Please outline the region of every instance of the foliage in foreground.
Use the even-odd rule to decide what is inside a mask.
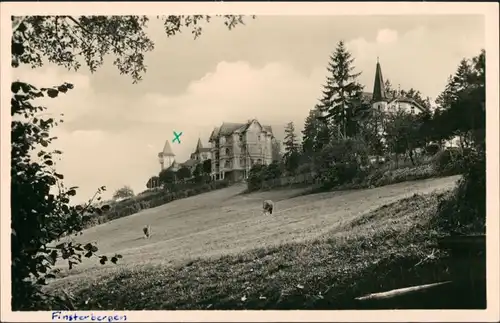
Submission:
[[[35,309],[47,300],[39,287],[46,284],[48,279],[55,278],[53,267],[58,259],[66,260],[70,269],[82,260],[82,256],[89,258],[96,254],[99,248],[90,243],[84,245],[68,241],[55,245],[53,244],[60,239],[81,232],[88,212],[103,213],[110,207],[96,208],[92,207],[93,198],[84,207],[73,207],[69,205],[70,198],[76,194],[76,187],[65,188],[61,181],[64,177],[54,169],[54,158],[62,152],[55,150],[50,152],[47,147],[55,138],[49,135],[50,129],[58,123],[52,118],[44,118],[39,115],[47,108],[31,104],[36,98],[45,97],[53,98],[73,88],[72,84],[65,83],[57,87],[38,89],[31,85],[23,82],[12,82],[11,113],[13,117],[11,128],[11,244],[12,262],[11,266],[12,282],[12,306],[14,310],[26,310]],[[108,256],[100,256],[101,265],[108,261]],[[109,259],[116,264],[119,255],[116,255]],[[106,188],[100,187],[94,198]]]

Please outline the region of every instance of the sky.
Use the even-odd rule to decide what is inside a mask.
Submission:
[[[14,77],[41,87],[69,82],[74,84],[75,88],[59,98],[44,102],[49,108],[48,113],[56,116],[63,112],[65,122],[52,131],[58,138],[52,146],[65,152],[56,165],[57,170],[65,175],[65,186],[79,186],[76,203],[89,199],[98,187],[104,185],[108,188],[107,198],[118,188],[128,184],[137,193],[142,192],[148,179],[160,171],[157,155],[168,139],[178,162],[184,162],[195,148],[198,138],[207,146],[211,130],[223,122],[243,122],[255,118],[264,124],[273,126],[276,138],[282,140],[284,127],[287,122],[294,121],[297,131],[302,130],[305,117],[318,101],[327,74],[326,65],[339,40],[343,40],[355,59],[356,71],[362,72],[359,81],[368,92],[372,92],[377,56],[380,61],[384,78],[402,89],[414,88],[433,99],[443,90],[449,75],[453,73],[462,58],[476,56],[485,45],[484,17],[471,15],[444,15],[394,16],[259,16],[230,31],[217,18],[204,27],[202,36],[195,41],[189,31],[167,39],[160,23],[153,17],[147,33],[155,43],[155,51],[146,54],[147,72],[139,84],[132,84],[131,76],[121,75],[109,57],[101,68],[93,74],[84,68],[76,72],[49,64],[37,69],[22,66],[13,71]],[[182,132],[181,143],[172,143],[173,131]]]

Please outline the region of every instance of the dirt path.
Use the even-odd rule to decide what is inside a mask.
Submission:
[[[255,248],[314,238],[324,234],[342,224],[381,206],[415,194],[423,194],[438,190],[446,190],[452,188],[459,177],[453,176],[444,178],[402,183],[371,189],[331,192],[294,197],[301,190],[284,190],[243,195],[238,195],[245,187],[240,185],[176,201],[89,229],[79,238],[83,241],[97,241],[102,253],[121,253],[123,257],[120,266],[134,266],[154,263],[171,264],[193,258],[217,256],[236,253]],[[104,271],[116,270],[116,266],[99,266],[96,260],[87,260],[71,272],[71,276],[96,275],[95,266]],[[276,214],[271,217],[261,215],[261,203],[264,198],[276,201]],[[141,229],[144,224],[151,224],[153,235],[149,241],[141,237]]]

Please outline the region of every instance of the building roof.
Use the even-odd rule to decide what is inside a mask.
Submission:
[[[211,150],[212,149],[203,147],[202,142],[201,144],[201,140],[199,137],[197,145],[194,152],[195,153],[210,152]]]
[[[387,101],[387,99],[385,91],[385,86],[382,73],[380,64],[377,57],[377,61],[376,70],[374,84],[373,93],[373,97],[372,95],[373,102]]]
[[[414,99],[402,96],[394,98],[390,102],[389,100],[389,104],[393,104],[401,102],[402,103],[407,103],[411,104],[416,107],[423,112],[428,112],[428,109],[420,104],[415,100]]]
[[[161,151],[162,156],[175,156],[175,154],[173,152],[169,143],[169,140],[166,140],[162,152]]]
[[[223,124],[219,127],[215,127],[210,136],[209,140],[212,140],[222,135],[222,136],[226,136],[234,133],[235,132],[239,132],[243,133],[246,131],[253,121],[258,121],[254,119],[250,120],[245,123],[237,123],[223,122]],[[264,130],[272,134],[272,127],[270,126],[265,125],[261,125]]]

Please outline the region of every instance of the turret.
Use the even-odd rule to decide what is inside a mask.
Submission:
[[[382,74],[381,67],[377,56],[377,61],[373,92],[372,101],[372,108],[379,110],[383,110],[387,107],[387,103],[388,99],[386,95],[384,82]]]

